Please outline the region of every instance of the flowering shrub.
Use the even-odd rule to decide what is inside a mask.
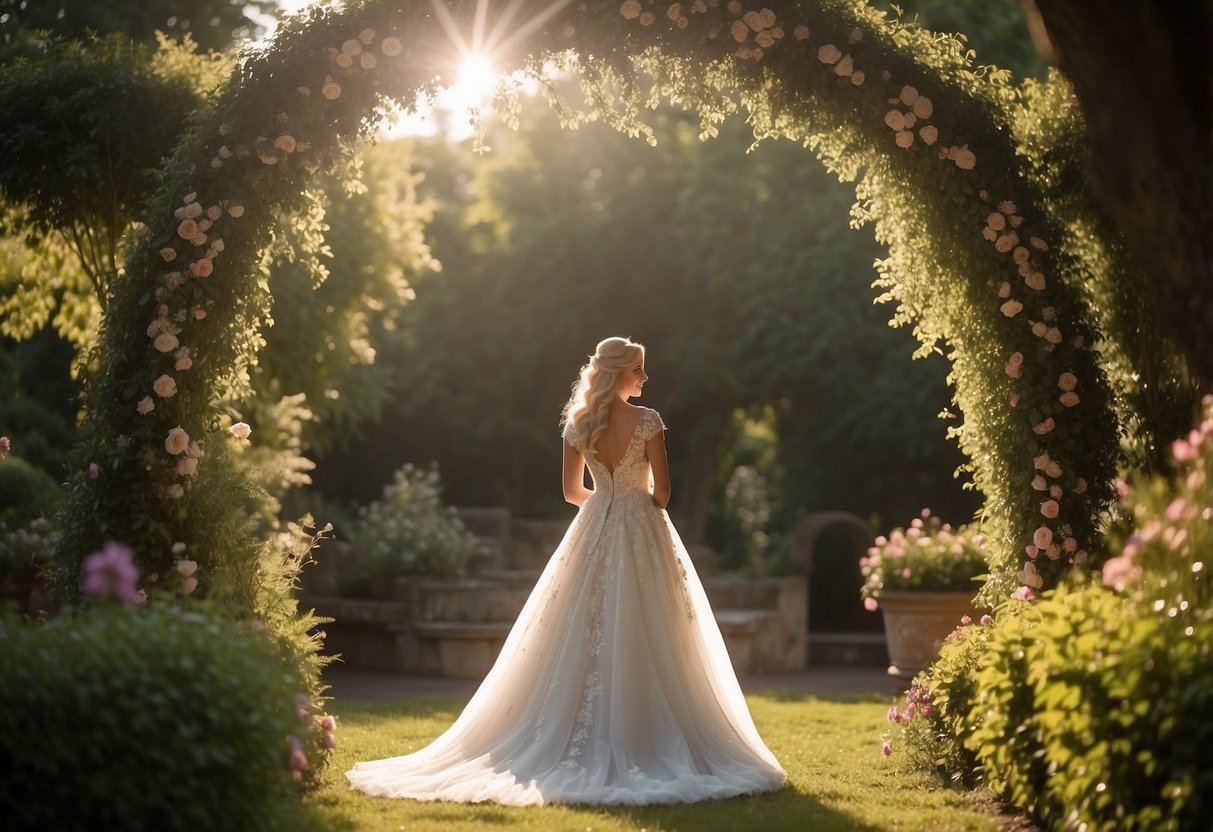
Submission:
[[[987,769],[989,782],[1045,823],[1068,828],[1174,830],[1204,828],[1213,809],[1213,608],[1205,561],[1213,547],[1213,397],[1205,397],[1203,419],[1189,435],[1173,443],[1174,480],[1156,479],[1137,489],[1121,486],[1134,529],[1117,555],[1106,562],[1099,580],[1074,581],[1032,603],[1008,624],[995,627],[978,681],[979,695],[966,742]]]
[[[895,528],[887,537],[881,535],[860,562],[861,573],[865,580],[860,592],[866,608],[873,611],[878,608],[878,597],[882,591],[977,591],[975,580],[984,574],[988,568],[984,554],[985,540],[976,528],[965,525],[954,529],[924,508],[921,517],[913,519],[908,529]]]
[[[292,777],[290,738],[306,731],[293,706],[299,683],[268,637],[209,608],[100,604],[83,616],[58,618],[44,624],[4,623],[0,630],[4,672],[0,674],[0,709],[9,724],[0,735],[0,754],[6,762],[0,785],[0,801],[15,828],[161,830],[302,828]]]
[[[460,575],[476,549],[476,538],[467,530],[452,507],[444,507],[441,501],[441,483],[437,467],[425,471],[407,463],[394,474],[393,480],[384,487],[382,497],[362,509],[352,537],[360,556],[360,575],[363,579],[392,576],[416,575],[448,578]]]
[[[887,754],[902,748],[913,766],[937,773],[944,781],[966,786],[974,786],[980,778],[975,753],[964,745],[972,730],[971,715],[977,696],[976,676],[982,658],[987,652],[993,617],[984,614],[977,623],[965,615],[956,629],[941,645],[938,659],[915,677],[901,708],[891,707],[886,716],[895,726],[896,739],[885,734],[884,745]]]

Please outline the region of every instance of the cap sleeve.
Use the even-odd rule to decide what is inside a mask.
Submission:
[[[647,407],[640,420],[639,432],[642,439],[646,442],[653,438],[666,429],[661,417],[657,411]]]

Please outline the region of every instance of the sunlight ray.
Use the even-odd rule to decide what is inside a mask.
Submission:
[[[506,51],[516,43],[525,39],[538,30],[550,19],[571,4],[572,0],[553,0],[548,6],[519,27],[496,48],[501,51]]]
[[[509,0],[505,8],[496,20],[484,46],[485,51],[490,54],[495,51],[498,40],[506,31],[521,7],[525,4],[528,0]]]
[[[471,52],[458,26],[453,19],[443,0],[431,0],[431,5],[435,12],[438,21],[450,40],[457,48],[461,56],[466,56]]]
[[[473,22],[472,35],[472,49],[473,53],[480,53],[485,44],[484,38],[489,4],[490,0],[477,0],[476,8]]]

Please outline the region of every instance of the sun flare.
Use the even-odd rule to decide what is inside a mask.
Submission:
[[[487,57],[481,54],[472,53],[465,58],[459,66],[453,90],[458,91],[458,97],[473,103],[489,98],[497,87],[499,76]]]

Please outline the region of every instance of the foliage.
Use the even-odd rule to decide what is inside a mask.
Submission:
[[[1001,827],[998,808],[990,793],[937,789],[927,775],[882,764],[878,747],[866,739],[876,733],[883,721],[883,696],[824,696],[786,691],[774,691],[745,697],[759,733],[790,776],[788,785],[778,792],[724,801],[650,807],[568,806],[520,807],[379,800],[350,790],[341,772],[357,761],[394,756],[419,749],[448,728],[466,702],[453,698],[421,698],[368,702],[342,696],[337,703],[342,739],[321,790],[308,799],[333,829],[376,831],[401,827],[418,832],[474,832],[489,827],[504,830],[592,829],[598,832],[639,832],[644,829],[734,832],[738,830],[840,832],[893,829],[962,832],[994,832]]]
[[[131,218],[136,215],[153,183],[148,169],[170,153],[185,122],[232,67],[231,57],[197,55],[190,39],[179,45],[161,38],[157,50],[114,36],[89,42],[51,40],[34,58],[14,61],[0,69],[0,118],[15,126],[0,137],[0,191],[9,207],[6,226],[19,232],[36,255],[22,268],[20,290],[8,296],[2,310],[17,321],[5,323],[5,334],[27,333],[46,322],[62,289],[71,295],[70,304],[87,284],[95,298],[84,306],[104,310],[109,300],[111,283],[127,248]],[[91,345],[96,326],[71,326],[81,318],[81,311],[63,310],[60,331]],[[68,265],[68,273],[61,276],[58,265]]]
[[[1203,422],[1171,449],[1176,468],[1173,484],[1159,478],[1125,493],[1135,528],[1119,554],[1103,566],[1103,584],[1074,580],[1029,607],[1029,612],[996,626],[978,683],[980,691],[967,743],[985,765],[989,781],[1050,826],[1099,830],[1179,830],[1203,828],[1209,815],[1213,781],[1213,598],[1204,561],[1212,546],[1209,518],[1213,495],[1213,398],[1206,397]]]
[[[46,562],[51,550],[52,544],[50,540],[53,530],[50,523],[46,518],[38,517],[24,524],[13,524],[0,520],[0,581],[39,569]]]
[[[45,330],[25,341],[19,342],[0,336],[0,389],[6,392],[0,399],[0,433],[12,439],[21,458],[57,478],[62,475],[73,444],[76,440],[75,405],[78,385],[68,376],[75,350],[53,331]]]
[[[965,616],[955,631],[941,644],[938,659],[916,676],[906,696],[904,708],[890,707],[888,720],[898,726],[899,740],[890,743],[890,749],[902,748],[912,765],[920,769],[933,772],[946,782],[972,788],[980,782],[981,774],[974,752],[965,745],[973,730],[973,712],[979,695],[976,678],[981,661],[988,651],[992,617],[984,614],[977,625]]]
[[[1032,40],[1022,5],[1014,0],[901,0],[895,3],[879,2],[874,5],[896,12],[929,30],[944,33],[952,33],[975,52],[974,62],[978,65],[993,65],[1012,72],[1019,78],[1034,78],[1045,74],[1046,65]]]
[[[238,42],[259,38],[264,32],[264,26],[256,18],[277,14],[277,0],[251,0],[234,3],[229,0],[196,0],[186,8],[174,0],[108,0],[104,3],[68,2],[50,3],[31,0],[0,0],[0,37],[6,52],[21,54],[37,48],[40,33],[47,31],[69,38],[84,39],[94,34],[118,34],[123,41],[151,42],[156,32],[166,32],[174,36],[189,37],[206,49],[224,50]]]
[[[383,487],[382,497],[359,510],[359,521],[353,526],[352,543],[359,553],[358,582],[376,578],[413,575],[445,578],[460,577],[477,547],[475,538],[465,527],[453,507],[444,507],[441,500],[441,480],[436,466],[426,471],[407,463],[396,472],[391,482]]]
[[[887,537],[880,535],[861,561],[861,573],[865,579],[861,591],[861,597],[875,601],[883,590],[936,592],[955,591],[976,592],[978,580],[986,574],[988,567],[985,554],[985,538],[975,526],[963,525],[955,529],[931,513],[929,509],[923,509],[921,517],[913,518],[908,529],[894,528]],[[876,609],[876,604],[865,604],[870,609]]]
[[[49,475],[14,454],[0,459],[0,522],[22,524],[39,517],[43,517],[50,513],[63,498],[63,492]]]
[[[94,829],[289,829],[299,823],[288,762],[291,749],[288,738],[305,730],[294,708],[300,683],[264,636],[206,608],[181,609],[157,604],[146,610],[106,605],[79,617],[63,617],[39,625],[7,622],[0,628],[0,706],[11,723],[0,742],[7,773],[0,783],[0,802],[19,828]]]

